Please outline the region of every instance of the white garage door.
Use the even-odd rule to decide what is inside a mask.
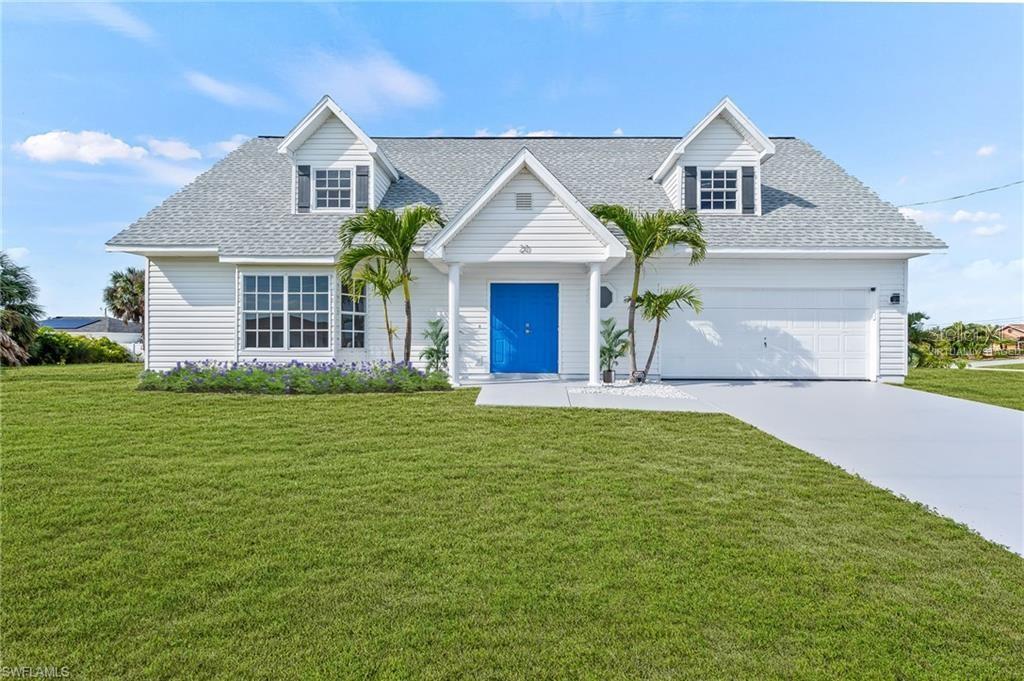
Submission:
[[[718,289],[701,289],[705,308],[700,315],[677,310],[664,326],[661,351],[662,373],[665,378],[798,378],[865,379],[869,377],[871,328],[873,311],[867,289]]]

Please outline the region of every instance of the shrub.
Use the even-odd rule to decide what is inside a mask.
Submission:
[[[29,364],[69,364],[92,363],[124,363],[134,361],[134,356],[122,346],[107,338],[93,338],[68,334],[45,327],[38,330],[29,348]]]
[[[288,364],[251,361],[235,363],[201,362],[179,363],[175,368],[165,372],[146,371],[141,374],[139,386],[140,390],[162,390],[176,392],[238,392],[264,394],[304,394],[437,391],[451,389],[447,374],[440,372],[425,373],[405,363],[369,362],[343,364],[329,363],[305,364],[295,361]]]

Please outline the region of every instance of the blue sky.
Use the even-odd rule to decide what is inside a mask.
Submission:
[[[2,5],[3,246],[36,274],[48,314],[96,314],[108,272],[142,259],[104,253],[103,243],[249,135],[286,133],[326,91],[372,135],[447,135],[556,133],[580,135],[682,135],[726,94],[767,134],[802,136],[896,205],[935,199],[1024,178],[1022,6],[754,4],[672,5],[324,4],[170,4]],[[937,321],[1022,319],[1024,192],[1018,187],[919,208],[914,217],[950,244],[949,254],[912,260],[910,302]]]

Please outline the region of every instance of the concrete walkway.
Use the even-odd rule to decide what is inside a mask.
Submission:
[[[726,412],[790,444],[863,477],[871,483],[928,506],[939,513],[967,525],[985,537],[1024,556],[1024,412],[889,385],[863,382],[768,381],[764,382],[738,381],[672,382],[697,399],[639,398],[626,395],[582,394],[570,391],[581,383],[554,381],[540,382],[505,382],[483,385],[476,404],[498,406],[573,407],[699,412]]]
[[[480,406],[572,407],[581,408],[620,409],[679,412],[720,412],[719,408],[697,399],[683,399],[659,397],[639,397],[622,394],[590,394],[574,392],[574,388],[585,387],[587,382],[553,381],[506,381],[483,384],[476,403]]]
[[[778,438],[867,479],[871,483],[921,503],[976,530],[985,537],[1024,556],[1024,412],[895,386],[862,382],[687,382],[679,384],[688,392]]]

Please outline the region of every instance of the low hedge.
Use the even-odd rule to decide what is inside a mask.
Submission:
[[[259,394],[324,394],[328,393],[411,392],[451,390],[451,385],[446,374],[440,372],[426,373],[404,363],[370,362],[344,364],[330,363],[305,364],[296,361],[286,364],[249,361],[234,363],[202,362],[179,363],[175,368],[165,372],[145,371],[140,378],[139,389],[179,392],[254,393]]]
[[[54,330],[48,327],[42,327],[37,332],[29,348],[29,364],[74,364],[97,363],[124,363],[136,361],[135,356],[124,347],[107,338],[96,338],[74,335]]]

